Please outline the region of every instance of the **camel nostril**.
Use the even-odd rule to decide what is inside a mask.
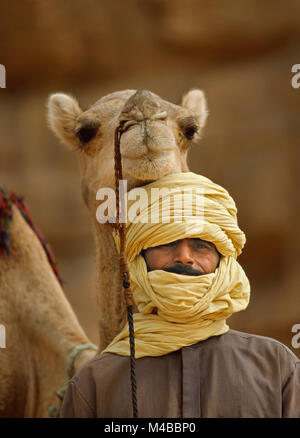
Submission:
[[[166,111],[162,111],[160,112],[159,112],[155,114],[150,118],[153,120],[166,120],[167,118],[167,113]]]
[[[165,121],[167,118],[167,112],[165,111],[160,111],[149,118],[147,117],[140,117],[140,115],[133,118],[120,118],[119,122],[122,127],[122,133],[126,132],[127,131],[131,128],[139,124],[144,124],[148,122],[149,120],[154,121]]]
[[[122,131],[123,133],[127,131],[132,127],[137,125],[139,122],[135,120],[121,120],[120,123],[122,126]]]

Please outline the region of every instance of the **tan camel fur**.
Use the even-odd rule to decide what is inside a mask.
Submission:
[[[21,215],[17,207],[13,205],[13,216],[9,231],[10,246],[12,251],[11,255],[2,254],[0,258],[0,323],[5,327],[6,335],[6,348],[0,348],[0,417],[49,417],[47,407],[59,404],[55,392],[65,383],[65,378],[67,357],[74,347],[80,344],[85,344],[90,342],[80,325],[49,263],[45,252],[37,236]],[[73,375],[80,366],[95,355],[95,351],[85,350],[78,355],[73,368]]]
[[[172,104],[149,91],[141,90],[127,90],[112,93],[103,97],[87,110],[82,110],[74,97],[60,93],[51,95],[48,102],[48,119],[51,129],[64,143],[77,150],[81,175],[81,189],[83,198],[90,212],[94,227],[97,267],[97,298],[99,306],[100,328],[100,350],[106,347],[123,326],[126,320],[126,313],[119,275],[118,255],[112,236],[112,225],[108,223],[100,224],[96,218],[96,210],[100,203],[96,199],[96,194],[99,189],[105,187],[114,188],[114,131],[121,121],[125,129],[120,143],[123,171],[123,179],[127,180],[127,190],[143,185],[168,174],[189,171],[187,164],[187,154],[192,144],[198,142],[207,116],[206,101],[202,91],[195,89],[190,91],[183,97],[181,105]]]

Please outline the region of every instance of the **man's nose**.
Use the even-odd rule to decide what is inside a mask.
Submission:
[[[191,264],[191,266],[194,262],[193,254],[192,250],[189,245],[188,242],[184,241],[179,244],[175,250],[174,261],[176,263],[187,264]]]

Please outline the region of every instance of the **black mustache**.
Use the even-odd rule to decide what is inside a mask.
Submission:
[[[189,265],[178,264],[167,268],[162,269],[165,271],[177,274],[189,275],[194,276],[204,275],[204,272],[202,271],[196,270]]]

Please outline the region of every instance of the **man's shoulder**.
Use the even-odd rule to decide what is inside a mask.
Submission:
[[[199,348],[209,346],[216,348],[226,349],[228,352],[231,349],[240,349],[246,352],[266,355],[267,353],[271,356],[275,355],[288,358],[296,363],[300,361],[294,353],[283,343],[273,338],[265,336],[243,332],[241,331],[230,329],[229,331],[219,336],[212,337],[195,345]]]
[[[249,343],[251,342],[254,344],[268,346],[272,348],[278,348],[281,350],[283,350],[288,353],[293,355],[297,358],[291,350],[290,348],[289,348],[284,344],[276,339],[266,336],[256,334],[248,333],[236,330],[230,329],[226,334],[228,339],[230,338],[242,341],[243,340],[247,340],[245,341]]]
[[[70,381],[71,382],[76,384],[81,383],[87,380],[94,380],[95,374],[95,370],[100,368],[104,372],[111,367],[112,362],[117,363],[112,359],[114,355],[122,361],[122,357],[113,354],[107,353],[100,353],[94,357],[83,364],[77,371],[73,376]]]
[[[218,336],[214,336],[187,347],[183,347],[183,349],[203,349],[207,351],[211,350],[215,357],[218,353],[223,357],[230,357],[230,355],[241,355],[240,357],[246,358],[250,360],[251,357],[257,361],[269,359],[270,362],[277,361],[284,363],[289,363],[289,368],[300,362],[299,358],[284,344],[274,338],[230,329],[228,332]],[[112,353],[101,353],[81,366],[71,380],[75,383],[94,380],[95,381],[99,379],[99,370],[101,370],[101,378],[105,380],[107,376],[118,375],[128,368],[130,362],[130,358],[126,356],[122,356]],[[174,355],[180,355],[180,349],[163,357],[157,358],[147,357],[136,361],[148,362],[155,360],[162,364],[164,357],[170,357]]]

